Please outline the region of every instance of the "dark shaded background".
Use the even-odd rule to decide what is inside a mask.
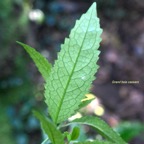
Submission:
[[[43,101],[43,82],[42,78],[35,67],[32,61],[22,48],[14,42],[17,40],[24,42],[34,47],[49,59],[49,61],[53,63],[57,56],[57,52],[60,51],[60,44],[64,43],[64,38],[67,37],[76,20],[80,17],[82,13],[86,12],[89,7],[94,1],[92,0],[40,0],[5,0],[0,2],[0,127],[0,143],[5,144],[39,144],[42,137],[38,121],[32,116],[31,109],[40,107],[43,111],[46,107]],[[122,124],[123,133],[121,133],[126,140],[127,134],[133,131],[138,132],[137,137],[135,135],[128,140],[130,144],[144,144],[143,132],[139,129],[143,127],[144,117],[144,46],[144,2],[141,0],[118,0],[97,0],[98,15],[103,29],[102,40],[100,49],[101,51],[99,63],[100,69],[96,75],[97,79],[93,83],[91,91],[99,99],[105,110],[105,114],[102,116],[110,125],[115,126],[119,123],[127,121],[129,125],[124,128]],[[139,84],[113,84],[112,80],[119,81],[139,81]],[[133,124],[133,122],[137,122],[138,126]],[[37,16],[43,14],[43,18]],[[89,131],[89,135],[94,133]]]

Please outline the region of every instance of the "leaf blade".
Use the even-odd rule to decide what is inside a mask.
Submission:
[[[49,138],[53,144],[64,144],[64,138],[62,134],[56,127],[49,119],[45,119],[47,118],[38,112],[37,111],[33,111],[34,115],[39,119],[42,125],[42,127],[47,135],[48,135]]]
[[[55,123],[59,123],[65,120],[73,114],[78,107],[78,106],[81,102],[82,98],[84,98],[85,93],[87,93],[89,89],[90,85],[94,79],[94,75],[98,68],[99,67],[95,64],[98,59],[98,56],[100,52],[97,50],[99,46],[99,44],[101,40],[100,36],[102,32],[101,28],[100,30],[99,20],[96,16],[96,7],[95,3],[94,3],[87,12],[86,14],[82,15],[82,16],[79,21],[77,21],[75,26],[72,30],[70,34],[69,39],[65,39],[65,43],[62,46],[61,52],[60,52],[58,56],[58,60],[56,61],[49,78],[49,80],[45,86],[45,95],[46,101],[45,101],[49,108],[49,112],[52,118]]]
[[[74,127],[71,134],[71,140],[75,140],[79,137],[80,131],[79,127]]]
[[[97,117],[87,116],[74,120],[74,121],[70,123],[84,124],[94,127],[99,133],[110,141],[114,143],[126,144],[126,142],[124,142],[124,140],[114,131],[113,130],[113,129],[108,126],[109,125],[104,122],[104,121]]]
[[[33,48],[23,43],[17,41],[17,43],[21,45],[30,56],[34,62],[38,69],[45,81],[48,79],[51,69],[52,66],[51,65],[45,57],[43,56]]]

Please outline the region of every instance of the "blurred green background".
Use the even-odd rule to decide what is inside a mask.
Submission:
[[[32,109],[37,108],[46,111],[46,106],[43,101],[43,80],[32,61],[22,48],[15,41],[20,41],[28,44],[40,51],[52,64],[57,57],[57,52],[60,51],[60,44],[64,43],[64,38],[67,37],[76,20],[85,12],[94,1],[92,0],[11,0],[0,1],[0,128],[0,144],[38,144],[42,141],[42,136],[39,123],[32,114]],[[104,119],[119,132],[123,138],[131,144],[143,144],[144,142],[143,136],[144,132],[144,86],[143,88],[144,80],[144,21],[143,16],[144,2],[141,0],[123,0],[119,1],[113,0],[97,0],[98,15],[101,21],[101,26],[103,29],[100,58],[99,62],[100,68],[96,75],[97,79],[93,83],[91,91],[96,97],[98,99],[104,110],[102,117]],[[122,80],[129,81],[140,81],[136,84],[112,84],[113,80],[118,81]],[[93,131],[87,130],[88,135],[93,136]],[[82,137],[87,136],[84,133]],[[92,107],[88,107],[89,110]]]

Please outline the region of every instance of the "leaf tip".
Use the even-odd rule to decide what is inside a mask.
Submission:
[[[22,46],[24,45],[22,42],[16,41],[16,43]]]
[[[96,8],[96,2],[94,2],[90,7],[87,12],[91,12],[90,13],[92,12],[97,15]]]
[[[18,42],[17,40],[16,43],[20,44],[19,40]]]
[[[96,2],[94,2],[91,6],[91,7],[96,8]]]
[[[96,2],[94,2],[90,7],[89,9],[96,9]]]

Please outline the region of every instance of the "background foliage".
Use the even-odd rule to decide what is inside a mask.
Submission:
[[[22,41],[36,48],[52,62],[56,59],[56,52],[60,50],[60,45],[68,34],[75,21],[80,15],[86,11],[93,1],[94,0],[66,0],[35,0],[31,1],[23,0],[5,0],[0,2],[0,84],[0,124],[2,127],[0,131],[0,143],[13,144],[40,143],[41,135],[38,123],[31,113],[31,109],[40,106],[43,110],[45,106],[42,102],[43,98],[41,93],[43,81],[30,59],[21,48],[17,46],[15,42],[17,40]],[[144,76],[143,72],[144,68],[144,60],[143,56],[144,52],[144,31],[143,27],[144,23],[143,18],[143,13],[144,3],[140,0],[127,1],[123,0],[119,1],[113,0],[97,0],[98,14],[101,20],[101,25],[104,30],[102,38],[101,51],[100,59],[99,63],[101,67],[97,75],[97,79],[93,84],[92,91],[97,97],[105,109],[103,117],[110,125],[115,126],[121,122],[120,126],[117,130],[122,133],[122,136],[132,144],[142,144],[144,140],[142,139],[143,130],[141,129],[144,118],[144,104],[144,88],[143,86]],[[139,84],[124,84],[118,85],[112,84],[112,80],[135,80],[139,81]],[[43,17],[34,19],[35,16],[33,12],[37,9],[42,11]],[[131,136],[127,136],[125,131],[129,131],[129,129],[134,129],[137,133]],[[82,127],[86,131],[88,136],[92,136],[94,132]],[[83,139],[87,136],[85,134],[79,138]],[[122,121],[130,121],[127,123],[122,124]],[[30,12],[34,16],[30,18]],[[139,124],[135,123],[135,121],[139,121]]]

